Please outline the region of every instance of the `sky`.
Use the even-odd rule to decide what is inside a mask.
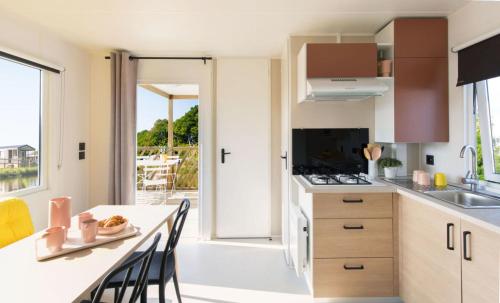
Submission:
[[[153,93],[139,86],[137,88],[137,130],[140,131],[147,129],[148,130],[152,127],[157,119],[164,119],[168,118],[168,103],[166,98]],[[198,100],[176,100],[174,103],[174,121],[185,114],[192,107],[198,104]]]
[[[0,146],[29,144],[38,150],[39,142],[39,127],[40,89],[40,80],[41,74],[40,70],[6,60],[0,58]]]

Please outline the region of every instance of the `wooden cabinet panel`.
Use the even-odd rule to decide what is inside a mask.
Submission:
[[[399,252],[400,296],[405,303],[442,303],[461,302],[461,265],[460,242],[460,220],[456,217],[440,211],[432,207],[413,200],[405,196],[399,195]],[[450,229],[450,246],[454,247],[453,251],[447,248],[448,223],[454,224]]]
[[[447,58],[448,54],[448,41],[447,37],[448,33],[447,19],[443,18],[403,18],[396,19],[394,28],[395,54],[395,58],[414,58],[437,57]]]
[[[313,214],[314,218],[388,218],[392,217],[392,193],[375,193],[371,194],[367,193],[363,194],[339,194],[321,193],[313,195]]]
[[[466,260],[462,251],[462,289],[463,303],[499,303],[499,284],[500,280],[499,273],[499,268],[500,236],[496,233],[484,229],[467,221],[462,220],[461,224],[462,232],[470,232],[470,237],[468,235],[465,243],[467,250],[467,256],[472,260]]]
[[[395,117],[395,142],[411,142],[415,143],[434,142],[446,142],[449,140],[448,103],[448,62],[447,58],[397,58],[395,61],[395,109],[394,113]]]
[[[313,235],[314,258],[331,258],[354,257],[393,257],[393,244],[392,219],[315,219]]]
[[[306,44],[307,49],[306,62],[307,70],[306,74],[307,78],[324,78],[347,77],[377,77],[377,48],[375,43],[333,43],[323,44],[313,43],[311,44]]]
[[[393,296],[393,264],[392,258],[368,258],[350,259],[314,259],[314,270],[313,284],[314,290],[314,297],[366,297],[389,296]]]

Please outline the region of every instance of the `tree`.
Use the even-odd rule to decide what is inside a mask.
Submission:
[[[181,145],[194,145],[198,144],[198,105],[194,106],[181,117],[174,121],[174,145],[178,146]],[[167,146],[168,142],[168,119],[157,119],[150,130],[143,130],[137,133],[137,145],[141,147],[148,146]]]
[[[187,112],[181,117],[174,121],[174,145],[198,144],[198,105],[194,106]]]

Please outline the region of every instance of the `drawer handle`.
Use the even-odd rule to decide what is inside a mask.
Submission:
[[[447,249],[450,250],[454,250],[454,242],[453,238],[454,224],[452,223],[448,223],[447,226]]]
[[[345,270],[364,270],[364,266],[362,265],[350,265],[344,264],[344,266],[343,266]]]
[[[363,203],[363,199],[343,199],[342,201],[345,203]]]
[[[472,261],[471,248],[470,249],[471,232],[469,231],[464,231],[463,234],[463,258],[468,261]]]
[[[343,228],[347,230],[360,230],[364,229],[364,227],[361,223],[360,225],[343,225]]]

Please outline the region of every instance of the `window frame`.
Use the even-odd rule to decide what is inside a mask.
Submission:
[[[484,172],[485,180],[491,182],[500,183],[500,173],[496,173],[495,168],[494,154],[493,150],[494,148],[492,138],[491,122],[490,103],[488,89],[487,80],[476,82],[476,100],[477,104],[480,130]]]
[[[17,61],[6,58],[0,57],[1,60],[7,60],[18,64],[27,66],[36,69],[40,71],[40,87],[39,114],[39,142],[38,159],[39,163],[38,178],[38,185],[8,192],[0,193],[0,198],[14,196],[20,197],[43,191],[48,189],[48,129],[48,114],[49,92],[49,80],[50,76],[48,71]]]

